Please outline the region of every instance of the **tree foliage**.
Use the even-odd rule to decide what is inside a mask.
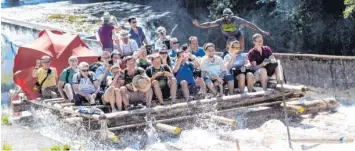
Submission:
[[[346,7],[343,13],[344,14],[344,18],[348,18],[352,13],[355,9],[355,0],[344,0],[344,4]]]

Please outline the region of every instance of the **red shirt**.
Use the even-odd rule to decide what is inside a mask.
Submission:
[[[272,53],[271,49],[267,46],[262,46],[262,51],[261,55],[260,53],[256,48],[252,48],[248,53],[248,58],[250,62],[256,61],[257,66],[258,65],[262,63],[265,59],[270,57],[272,54]]]

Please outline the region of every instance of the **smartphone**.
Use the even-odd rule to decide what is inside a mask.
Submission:
[[[145,45],[146,51],[148,56],[149,55],[152,53],[153,47],[152,45]]]
[[[113,60],[108,61],[109,64],[112,65],[113,65]]]

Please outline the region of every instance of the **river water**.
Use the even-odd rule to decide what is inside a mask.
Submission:
[[[241,151],[270,150],[289,150],[287,141],[286,128],[279,118],[273,119],[267,119],[253,118],[248,114],[251,109],[242,111],[233,112],[228,115],[232,118],[238,120],[239,124],[238,129],[222,126],[205,119],[199,119],[192,123],[185,123],[188,128],[183,130],[179,136],[172,136],[157,130],[151,125],[146,127],[143,131],[123,132],[120,136],[120,143],[107,142],[103,143],[95,139],[91,134],[79,129],[75,129],[62,123],[56,116],[51,114],[46,110],[39,110],[33,111],[34,119],[24,124],[33,130],[43,135],[64,143],[70,143],[73,147],[88,150],[116,149],[133,150],[154,150],[158,151],[167,150],[209,150],[213,151],[220,150],[237,150],[236,142],[232,139],[238,138]],[[149,6],[123,2],[113,2],[82,4],[77,4],[73,5],[68,2],[56,2],[54,3],[45,3],[2,9],[2,16],[38,23],[47,20],[44,18],[54,11],[61,13],[77,13],[82,14],[86,13],[96,17],[105,10],[113,10],[113,14],[123,14],[115,16],[123,23],[127,17],[124,12],[128,10],[133,14],[137,15],[140,24],[145,30],[150,42],[155,38],[154,33],[148,31],[154,31],[160,18],[166,19],[172,13],[168,11],[158,11]],[[323,113],[314,117],[304,117],[301,121],[290,117],[291,123],[291,136],[294,138],[304,138],[308,137],[317,138],[326,138],[355,137],[355,117],[355,105],[344,105],[335,113]],[[292,143],[295,150],[317,150],[321,151],[332,150],[353,150],[355,147],[354,143],[346,144],[328,145]],[[4,28],[2,32],[6,34],[11,39],[21,42],[27,41],[33,38],[32,33],[24,33],[14,32]],[[63,23],[49,21],[46,23],[59,27],[68,29],[75,26]],[[351,102],[355,102],[354,97],[344,96],[339,96]],[[316,97],[329,97],[329,89],[327,95],[321,95]],[[26,16],[16,12],[22,12],[22,14],[31,14]],[[7,95],[2,95],[2,99]]]

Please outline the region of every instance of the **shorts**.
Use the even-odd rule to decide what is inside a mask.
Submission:
[[[266,69],[268,77],[270,77],[275,74],[275,71],[278,65],[277,63],[271,63],[267,64],[264,68]],[[254,72],[254,76],[257,82],[258,80],[259,82],[260,76],[260,69],[258,69]]]
[[[128,97],[129,103],[136,102],[146,102],[146,94],[147,92],[131,91],[127,91],[127,94],[126,94]]]
[[[225,83],[232,82],[233,82],[234,79],[233,76],[234,75],[228,74],[226,75],[225,75],[223,79]],[[206,84],[213,83],[218,80],[215,80],[209,77],[210,76],[206,76],[205,75],[204,80]]]
[[[52,97],[52,92],[56,93],[57,97],[61,96],[60,95],[59,91],[58,90],[57,86],[52,86],[44,88],[41,92],[42,92],[41,97],[44,99],[51,99]]]
[[[236,78],[239,74],[244,74],[246,77],[247,73],[250,73],[248,72],[253,73],[256,71],[252,69],[247,69],[245,70],[247,71],[243,72],[239,69],[237,70],[233,70],[231,71]]]
[[[84,102],[88,103],[90,101],[88,100],[83,96],[82,96],[79,94],[75,94],[73,98],[75,106],[81,106],[83,103]],[[103,92],[101,91],[97,93],[95,100],[99,100],[100,104],[102,104],[102,100]]]
[[[233,37],[237,39],[238,41],[239,39],[240,38],[244,36],[244,35],[242,31],[240,30],[238,30],[237,34],[231,36],[227,36],[225,34],[224,36],[227,41],[229,37]]]
[[[188,84],[188,86],[189,94],[192,95],[197,94],[198,90],[197,86],[194,84]],[[182,98],[183,98],[183,92],[180,84],[178,84],[177,93],[176,92],[177,96],[177,97]]]

